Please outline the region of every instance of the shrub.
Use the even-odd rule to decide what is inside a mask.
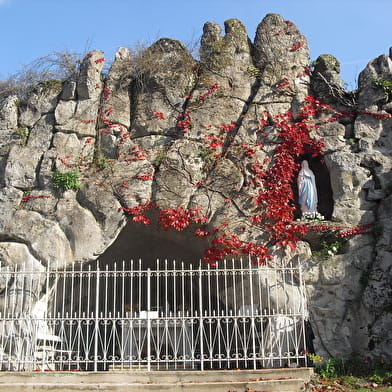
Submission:
[[[57,170],[54,172],[53,177],[53,187],[56,189],[63,190],[61,191],[70,190],[76,190],[80,189],[80,181],[79,177],[80,177],[79,173],[77,169],[74,169],[74,170],[66,172],[61,172]]]

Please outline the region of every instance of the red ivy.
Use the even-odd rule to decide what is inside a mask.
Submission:
[[[298,42],[294,43],[290,49],[290,52],[293,52],[298,50],[303,47],[305,43],[302,41],[303,42]]]
[[[24,196],[21,200],[22,203],[25,203],[31,201],[32,199],[43,198],[49,198],[52,196],[48,195],[43,195],[39,194],[41,195],[28,195]]]
[[[154,111],[153,112],[154,116],[155,116],[159,119],[164,119],[164,114],[162,112]]]

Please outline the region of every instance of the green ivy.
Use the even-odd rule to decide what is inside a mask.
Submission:
[[[77,169],[74,169],[74,170],[66,172],[61,172],[57,170],[54,172],[53,177],[53,187],[56,189],[63,190],[61,191],[70,190],[76,190],[80,189],[81,184],[80,183],[80,177],[79,173]]]
[[[105,155],[101,153],[99,153],[95,158],[93,163],[95,167],[96,167],[102,170],[106,169],[110,167],[110,165],[109,161]]]
[[[374,79],[373,82],[375,87],[382,88],[387,99],[392,95],[392,81],[385,79]]]
[[[323,259],[327,259],[337,254],[342,244],[340,241],[330,242],[325,241],[321,241],[320,246],[321,244],[321,250],[315,251],[314,250],[313,254],[316,258]]]
[[[17,130],[17,134],[19,135],[21,142],[21,143],[24,147],[27,143],[30,132],[30,128],[27,126],[20,126]]]

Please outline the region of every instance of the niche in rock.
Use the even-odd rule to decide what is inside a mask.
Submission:
[[[307,160],[309,164],[309,167],[313,172],[315,176],[318,198],[317,210],[326,220],[330,220],[332,217],[334,204],[333,200],[333,196],[329,172],[327,167],[323,161],[318,158],[313,158],[309,155],[303,155],[298,161],[300,164],[303,160]],[[297,178],[296,176],[292,184],[295,197],[296,206],[295,217],[297,219],[301,217],[301,212],[298,203],[298,195]]]

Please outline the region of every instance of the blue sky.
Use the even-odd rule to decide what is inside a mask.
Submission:
[[[132,47],[138,42],[151,43],[162,37],[177,39],[185,43],[199,39],[205,22],[214,21],[222,25],[226,19],[236,18],[242,21],[246,27],[249,37],[253,41],[257,26],[267,13],[278,13],[295,23],[302,33],[307,37],[311,51],[311,60],[316,59],[319,54],[328,53],[337,57],[342,65],[342,76],[349,88],[355,88],[357,75],[366,65],[368,61],[388,51],[392,44],[392,0],[189,0],[17,0],[0,0],[0,47],[1,51],[0,78],[4,78],[17,71],[22,64],[27,64],[37,58],[55,51],[68,50],[81,53],[94,49],[104,50],[107,59],[112,59],[118,46]]]

